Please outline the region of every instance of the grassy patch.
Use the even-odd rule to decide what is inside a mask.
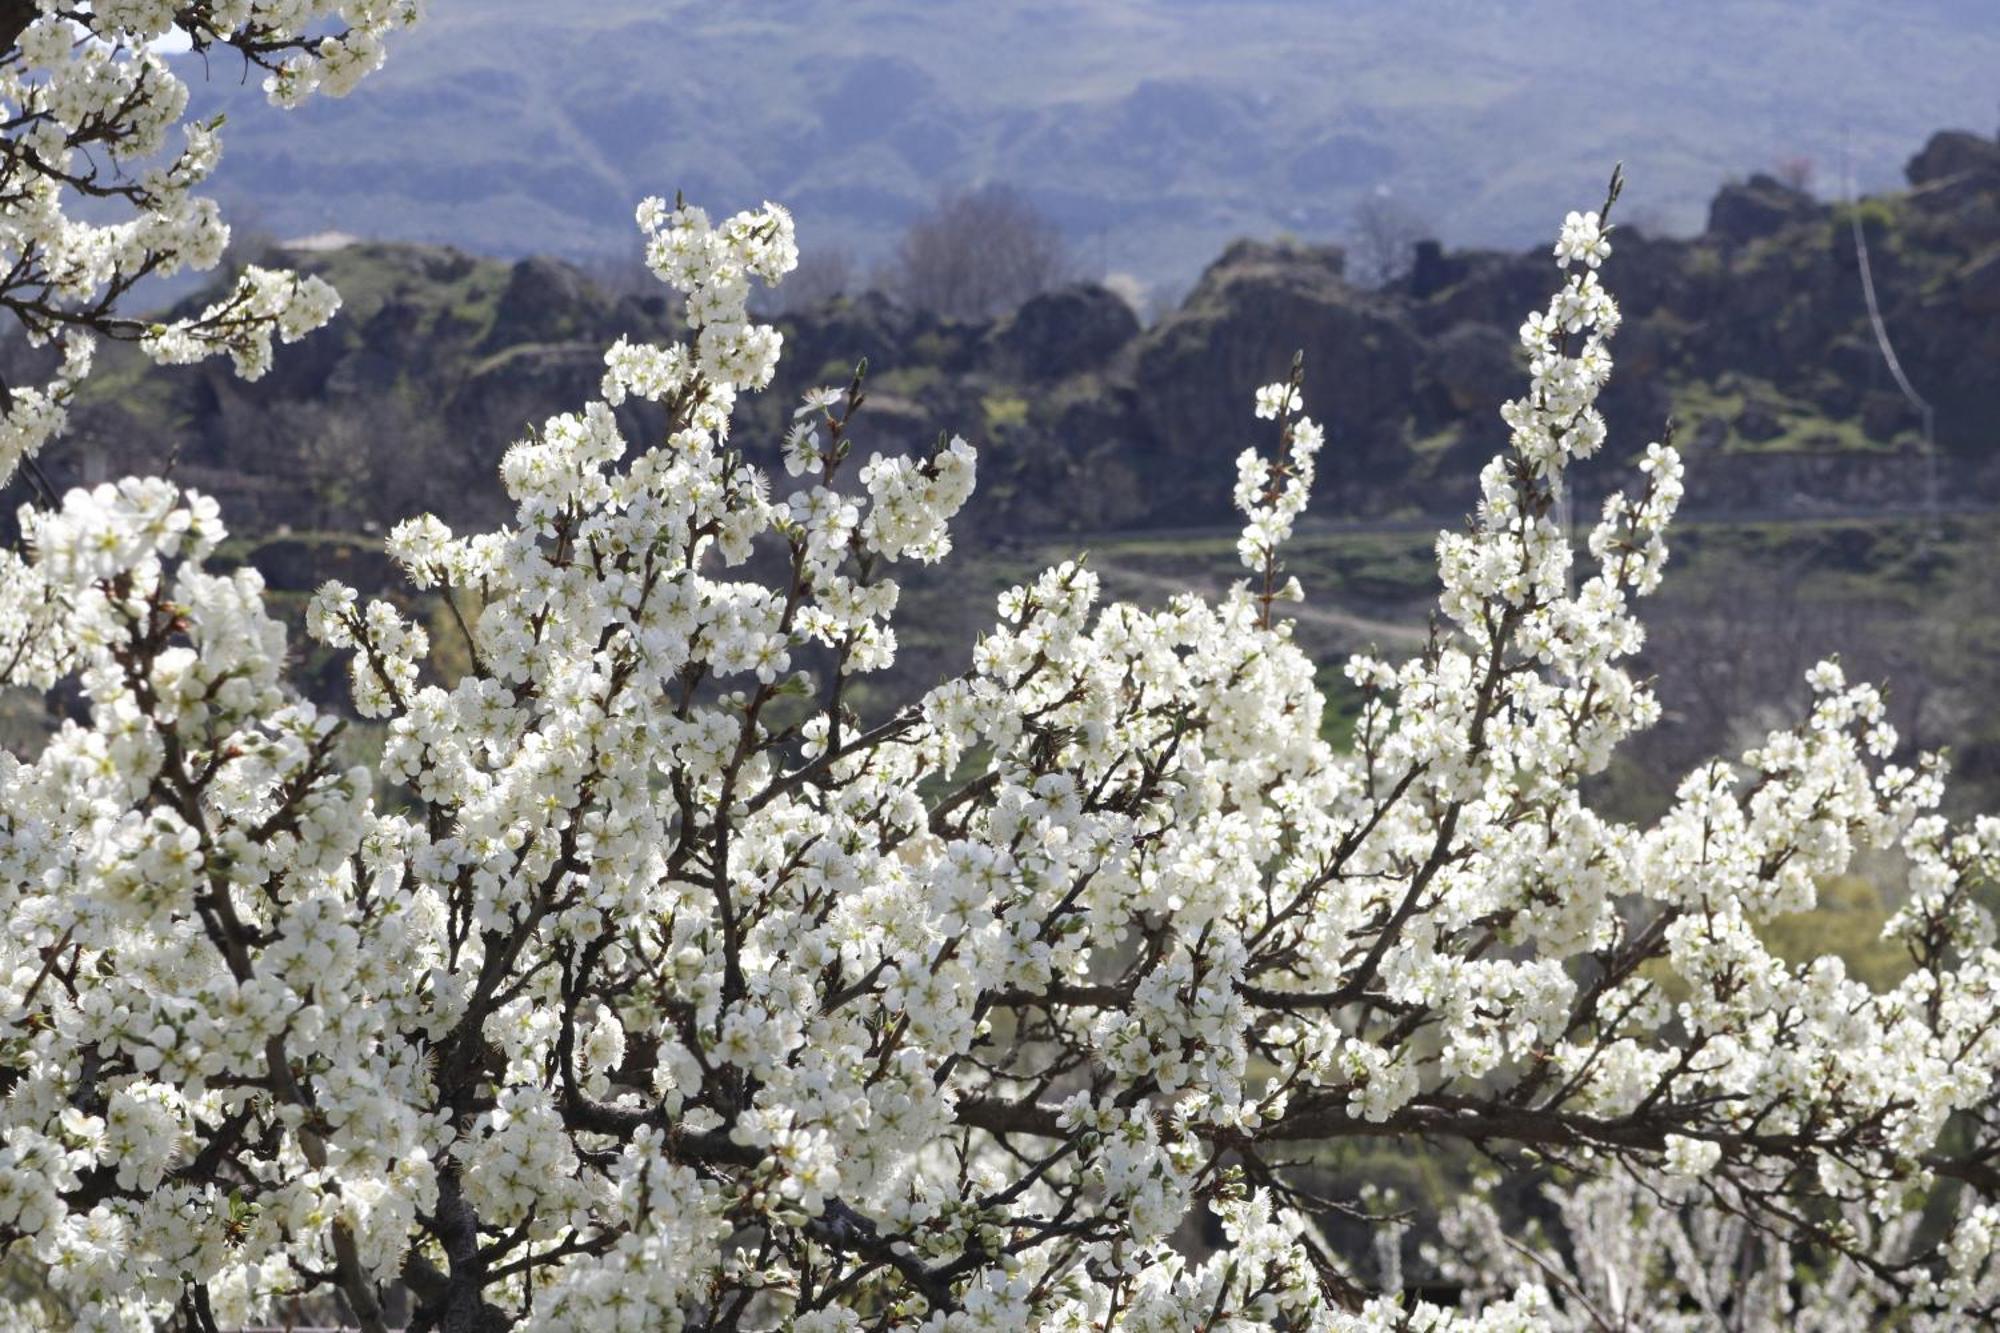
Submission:
[[[1788,963],[1799,965],[1830,952],[1843,959],[1850,975],[1879,991],[1893,986],[1912,970],[1910,956],[1899,945],[1882,940],[1881,932],[1891,913],[1878,886],[1860,875],[1834,876],[1819,882],[1819,903],[1813,911],[1788,914],[1766,923],[1759,932],[1768,949]]]

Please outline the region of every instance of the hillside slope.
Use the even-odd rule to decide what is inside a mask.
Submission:
[[[1086,266],[1177,287],[1234,235],[1338,236],[1361,196],[1388,190],[1457,244],[1524,244],[1546,231],[1552,205],[1589,195],[1615,158],[1628,158],[1632,210],[1670,231],[1694,230],[1709,193],[1731,174],[1793,158],[1811,158],[1831,193],[1850,158],[1865,189],[1889,185],[1905,145],[1940,123],[1992,124],[2000,7],[1977,0],[1703,0],[1695,22],[1684,5],[1624,5],[1613,24],[1589,0],[1227,0],[1097,0],[1090,4],[781,0],[722,5],[626,0],[433,0],[426,24],[407,37],[365,95],[280,116],[233,115],[219,187],[270,230],[289,237],[337,227],[363,236],[458,244],[478,253],[626,254],[630,207],[642,194],[677,190],[718,208],[777,198],[796,208],[811,240],[878,255],[942,187],[998,179],[1019,185],[1064,225]],[[197,97],[228,106],[259,95],[219,64]]]

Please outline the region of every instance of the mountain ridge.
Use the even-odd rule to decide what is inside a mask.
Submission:
[[[1622,156],[1635,183],[1627,205],[1662,231],[1695,231],[1708,195],[1733,173],[1808,158],[1836,194],[1849,160],[1863,189],[1889,186],[1905,145],[1938,123],[1991,122],[2000,10],[1966,0],[1916,0],[1889,9],[1866,0],[1716,0],[1692,23],[1676,7],[1638,8],[1620,25],[1590,23],[1584,0],[1441,0],[1429,5],[1113,1],[1085,6],[805,1],[722,7],[601,0],[586,9],[504,0],[438,0],[363,96],[290,113],[232,116],[217,190],[280,235],[336,229],[504,255],[618,256],[630,252],[629,210],[641,195],[676,191],[718,209],[776,199],[796,209],[808,244],[877,258],[942,189],[999,180],[1022,189],[1063,227],[1089,269],[1133,273],[1157,288],[1181,285],[1232,236],[1288,230],[1308,239],[1337,239],[1360,200],[1386,190],[1456,245],[1522,245],[1542,234],[1555,202],[1587,196]],[[196,96],[225,108],[259,96],[217,74]]]

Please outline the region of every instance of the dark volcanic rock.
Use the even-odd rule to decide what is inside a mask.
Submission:
[[[1943,220],[1971,247],[2000,240],[2000,144],[1962,131],[1940,132],[1905,168],[1913,186],[1909,199],[1911,207],[1920,213]]]
[[[1503,330],[1489,325],[1467,322],[1456,325],[1431,343],[1424,367],[1443,394],[1452,414],[1473,417],[1490,417],[1506,400],[1522,391],[1523,369],[1517,341]]]
[[[914,352],[918,339],[928,337],[934,345],[924,350],[951,356],[962,365],[965,335],[954,326],[946,328],[932,316],[902,307],[880,291],[871,290],[852,297],[844,297],[781,322],[786,338],[784,353],[788,371],[808,377],[809,383],[844,381],[859,360],[865,357],[877,374],[897,367]]]
[[[1963,308],[1976,314],[1992,315],[2000,314],[2000,247],[1996,247],[1966,263],[1958,275],[1958,299]]]
[[[771,469],[802,389],[846,382],[859,358],[869,360],[868,399],[854,436],[864,453],[929,449],[941,430],[963,432],[985,451],[964,531],[979,542],[1051,528],[1077,530],[1228,521],[1231,461],[1247,444],[1270,448],[1276,429],[1250,416],[1253,390],[1284,377],[1303,351],[1307,408],[1330,429],[1318,513],[1446,512],[1468,497],[1478,467],[1505,436],[1494,411],[1526,385],[1515,331],[1561,280],[1545,243],[1524,251],[1452,251],[1425,241],[1407,278],[1375,292],[1350,285],[1338,246],[1239,240],[1204,273],[1185,303],[1146,333],[1118,296],[1088,283],[1040,295],[997,323],[945,321],[872,291],[781,316],[785,358],[770,389],[743,397],[732,442]],[[2000,144],[1966,133],[1937,135],[1909,165],[1913,191],[1833,211],[1766,175],[1723,189],[1704,236],[1673,239],[1620,228],[1604,278],[1625,315],[1602,408],[1612,433],[1606,475],[1677,417],[1690,459],[1690,505],[1793,505],[1801,495],[1866,497],[1904,484],[1885,450],[1855,448],[1862,433],[1879,443],[1907,442],[1922,423],[1900,393],[1870,327],[1848,217],[1862,221],[1884,320],[1904,372],[1935,410],[1935,435],[1957,494],[1994,495],[2000,483]],[[674,337],[676,298],[662,286],[614,297],[566,263],[482,260],[440,247],[360,245],[276,257],[334,280],[348,301],[331,327],[281,351],[269,376],[246,385],[220,365],[149,371],[129,348],[106,347],[107,373],[85,385],[59,484],[156,469],[173,449],[185,478],[219,494],[238,531],[349,529],[431,507],[460,528],[505,508],[494,473],[500,452],[532,425],[598,397],[604,344],[619,335]],[[662,408],[628,403],[618,411],[634,449],[659,439]],[[308,551],[271,553],[295,578]],[[0,367],[37,383],[47,366]]]
[[[1770,405],[1759,402],[1750,402],[1739,412],[1734,422],[1734,428],[1737,434],[1748,440],[1760,442],[1776,438],[1784,432],[1784,425],[1774,409]]]
[[[1228,485],[1217,469],[1254,436],[1250,409],[1256,388],[1286,378],[1295,352],[1303,354],[1307,409],[1327,426],[1332,441],[1322,465],[1336,482],[1364,474],[1380,475],[1408,466],[1400,444],[1420,349],[1416,337],[1388,298],[1349,287],[1343,279],[1344,257],[1337,248],[1239,242],[1205,273],[1187,303],[1142,338],[1136,372],[1145,422],[1166,458],[1172,512],[1184,513],[1198,505],[1215,513]],[[1173,481],[1201,475],[1200,492],[1174,492]]]
[[[570,265],[551,259],[535,256],[514,264],[485,342],[486,349],[495,350],[524,343],[562,342],[593,337],[603,324],[609,301],[584,274]]]
[[[1140,334],[1139,320],[1125,300],[1098,284],[1083,283],[1035,296],[996,326],[987,341],[995,366],[1034,380],[1046,380],[1100,368]]]
[[[1513,330],[1530,310],[1546,304],[1554,270],[1545,249],[1528,255],[1490,251],[1467,251],[1451,257],[1439,270],[1454,279],[1429,297],[1418,301],[1412,313],[1420,332],[1433,337],[1468,321]]]
[[[1890,441],[1904,427],[1917,425],[1916,414],[1908,402],[1898,393],[1889,391],[1876,391],[1864,396],[1860,414],[1863,430],[1870,438],[1879,442]]]
[[[394,565],[379,543],[354,539],[320,539],[279,536],[258,544],[250,553],[249,563],[256,567],[271,588],[286,591],[311,592],[329,579],[338,579],[355,587],[374,588],[389,586],[396,581]]]
[[[1906,177],[1913,187],[1919,187],[1972,171],[2000,172],[2000,143],[1966,131],[1948,130],[1935,133],[1922,150],[1910,159],[1905,168]]]
[[[604,375],[603,349],[595,344],[581,342],[553,345],[528,343],[510,348],[474,364],[444,408],[446,421],[467,446],[497,460],[501,451],[553,413],[578,410],[598,394]]]
[[[1711,204],[1707,230],[1731,242],[1740,243],[1771,235],[1792,224],[1810,220],[1824,212],[1823,207],[1808,193],[1793,188],[1768,175],[1758,174],[1745,183],[1724,185]]]
[[[1411,269],[1406,279],[1407,289],[1414,299],[1426,299],[1462,280],[1468,270],[1463,258],[1447,254],[1439,240],[1427,238],[1417,242],[1413,248]]]

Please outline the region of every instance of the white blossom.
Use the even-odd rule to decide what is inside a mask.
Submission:
[[[245,1322],[333,1292],[363,1327],[383,1330],[386,1284],[402,1283],[425,1321],[552,1328],[1293,1329],[1700,1327],[1736,1257],[1769,1258],[1727,1306],[1785,1318],[1795,1257],[1806,1307],[1942,1330],[1995,1313],[1996,951],[1980,889],[2000,868],[2000,820],[1946,821],[1940,763],[1897,755],[1878,690],[1823,665],[1798,723],[1685,776],[1666,815],[1643,827],[1595,811],[1579,788],[1660,707],[1626,666],[1643,641],[1633,604],[1660,582],[1683,465],[1656,444],[1578,552],[1552,517],[1570,464],[1606,446],[1595,400],[1611,371],[1602,215],[1572,216],[1551,304],[1523,327],[1530,373],[1468,530],[1438,538],[1440,634],[1418,657],[1347,664],[1363,703],[1351,753],[1322,739],[1323,695],[1278,606],[1297,595],[1278,558],[1306,506],[1322,441],[1296,376],[1257,395],[1279,447],[1238,460],[1247,582],[1219,599],[1107,605],[1086,562],[1065,562],[1004,592],[966,670],[900,710],[865,707],[854,681],[894,662],[895,562],[940,560],[977,476],[970,444],[846,465],[869,424],[857,391],[814,393],[784,441],[792,482],[765,476],[730,445],[732,408],[768,381],[781,344],[746,301],[796,261],[790,216],[771,205],[724,220],[656,199],[639,209],[650,267],[686,297],[690,344],[610,349],[601,397],[530,432],[501,462],[513,524],[470,536],[416,517],[387,542],[417,589],[459,592],[469,670],[441,675],[419,616],[330,583],[311,598],[307,632],[347,661],[353,713],[380,723],[380,762],[352,767],[340,722],[286,686],[287,643],[254,571],[207,568],[224,532],[214,504],[157,477],[80,490],[23,516],[28,557],[0,556],[0,655],[8,684],[79,689],[84,706],[30,756],[0,755],[0,1240],[92,1327],[165,1327],[190,1308]],[[1468,1289],[1458,1310],[1403,1292],[1402,1218],[1310,1191],[1285,1162],[1344,1138],[1459,1141],[1564,1173],[1567,1245],[1514,1240],[1476,1200],[1444,1221],[1433,1265]],[[1830,957],[1788,964],[1758,934],[1870,849],[1895,849],[1909,881],[1888,932],[1910,951],[1910,975],[1874,991]],[[344,88],[397,6],[371,4],[275,89]],[[1332,1249],[1314,1214],[1338,1205],[1385,1228],[1378,1274]],[[673,406],[659,439],[628,442],[610,407],[627,394]],[[101,13],[148,33],[167,13],[131,2]],[[1206,1216],[1224,1243],[1197,1255],[1183,1239]],[[43,26],[25,47],[69,60]]]
[[[231,236],[213,200],[198,195],[219,162],[221,118],[186,120],[189,90],[172,63],[155,49],[158,40],[177,27],[201,55],[222,47],[271,72],[265,86],[275,104],[295,106],[314,91],[340,97],[383,62],[385,34],[416,21],[419,0],[208,0],[182,5],[153,0],[104,0],[88,6],[13,5],[0,64],[0,100],[9,110],[0,170],[0,289],[32,347],[60,340],[62,364],[44,384],[10,385],[0,412],[0,484],[65,429],[69,401],[89,371],[96,338],[135,341],[156,363],[186,363],[226,353],[244,378],[258,378],[270,365],[272,338],[289,344],[325,324],[339,308],[335,290],[317,278],[247,266],[226,296],[192,316],[148,324],[117,310],[128,289],[146,277],[215,269]]]

